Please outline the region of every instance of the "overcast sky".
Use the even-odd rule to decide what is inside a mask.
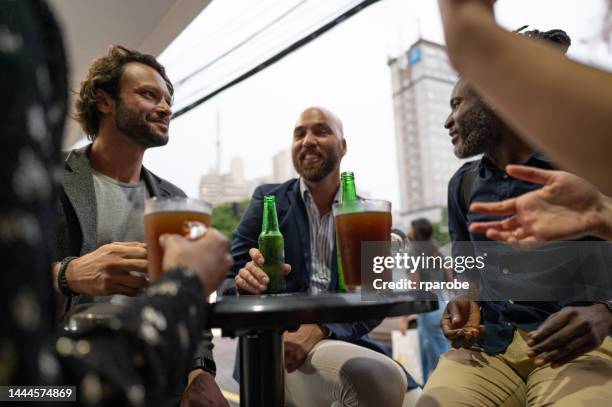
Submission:
[[[299,113],[309,105],[327,106],[343,120],[349,151],[342,163],[343,169],[355,171],[358,189],[369,191],[372,197],[391,200],[395,208],[399,208],[398,185],[390,78],[387,59],[407,49],[419,37],[443,43],[443,37],[436,0],[382,0],[281,61],[172,122],[170,129],[170,143],[165,147],[149,150],[145,157],[145,165],[160,175],[179,185],[189,196],[197,196],[200,176],[215,165],[216,111],[220,116],[222,171],[228,171],[231,157],[243,157],[247,179],[272,174],[272,154],[289,147],[294,122]],[[604,10],[603,0],[498,0],[497,5],[497,19],[507,28],[514,29],[526,24],[542,30],[562,27],[573,39],[570,56],[606,67],[612,67],[611,51],[597,38]],[[255,4],[263,5],[252,20],[266,21],[278,13],[274,8],[278,1],[230,0],[215,0],[160,57],[172,80],[179,80],[200,64],[203,56],[216,54],[224,45],[219,42],[234,30],[254,29],[253,21],[241,21],[235,16],[238,10],[252,10]],[[176,107],[181,105],[179,94],[198,92],[196,81],[185,84],[177,96]],[[311,10],[316,15],[318,8]]]

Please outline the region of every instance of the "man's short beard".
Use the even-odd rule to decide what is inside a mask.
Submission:
[[[499,145],[502,135],[502,124],[490,109],[481,103],[476,103],[464,116],[458,140],[454,148],[454,152],[457,157],[462,159],[485,153],[490,151]]]
[[[117,102],[117,112],[115,124],[118,130],[141,146],[146,148],[162,146],[168,144],[168,137],[162,137],[158,134],[152,131],[146,121],[141,121],[139,112],[132,109],[120,99]]]
[[[306,180],[312,182],[316,182],[320,181],[330,174],[334,169],[337,165],[339,161],[338,157],[331,157],[328,159],[323,158],[322,162],[317,166],[304,167],[298,159],[293,160],[294,167],[297,173]]]

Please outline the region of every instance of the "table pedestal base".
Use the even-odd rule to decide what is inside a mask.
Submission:
[[[242,335],[239,338],[239,343],[241,355],[240,362],[240,407],[284,407],[284,354],[282,336],[282,332],[275,330],[263,330]]]

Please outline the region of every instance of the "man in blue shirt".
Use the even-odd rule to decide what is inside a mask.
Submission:
[[[441,324],[445,334],[455,348],[444,355],[427,384],[418,406],[495,406],[554,405],[558,406],[607,405],[612,397],[612,339],[606,337],[612,329],[612,314],[604,303],[592,303],[569,306],[567,302],[483,301],[477,302],[470,299],[455,299],[448,304]],[[450,180],[448,197],[449,229],[453,242],[473,242],[474,251],[478,252],[479,242],[488,240],[485,235],[470,233],[468,227],[471,222],[487,220],[483,215],[467,212],[471,201],[499,201],[535,190],[541,186],[511,178],[503,170],[507,164],[518,163],[544,169],[553,169],[552,164],[519,139],[494,113],[465,81],[460,80],[454,88],[450,103],[452,111],[445,123],[451,137],[455,153],[461,159],[483,154],[482,159],[464,164]],[[533,36],[560,42],[562,46],[569,47],[569,39],[556,29],[553,34],[536,32]],[[492,281],[485,273],[481,273],[481,292],[491,292]],[[528,282],[530,275],[517,273],[516,277]],[[499,269],[503,275],[512,276],[513,270]],[[537,273],[555,272],[552,268]],[[534,272],[533,279],[540,277]]]

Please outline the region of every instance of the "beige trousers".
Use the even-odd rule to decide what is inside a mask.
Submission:
[[[505,353],[493,355],[482,352],[463,349],[453,349],[442,356],[435,371],[429,379],[416,406],[425,407],[467,406],[471,407],[500,406],[512,406],[599,407],[612,406],[612,339],[606,338],[600,347],[579,357],[572,361],[554,369],[547,365],[543,367],[536,367],[531,359],[527,357],[526,333],[516,331],[511,343]]]
[[[337,340],[323,340],[314,347],[301,367],[294,372],[285,374],[285,397],[287,406],[306,407],[339,407],[343,406],[384,407],[402,406],[406,395],[409,400],[413,392],[406,394],[407,381],[404,372],[393,360],[381,354],[360,346]]]

